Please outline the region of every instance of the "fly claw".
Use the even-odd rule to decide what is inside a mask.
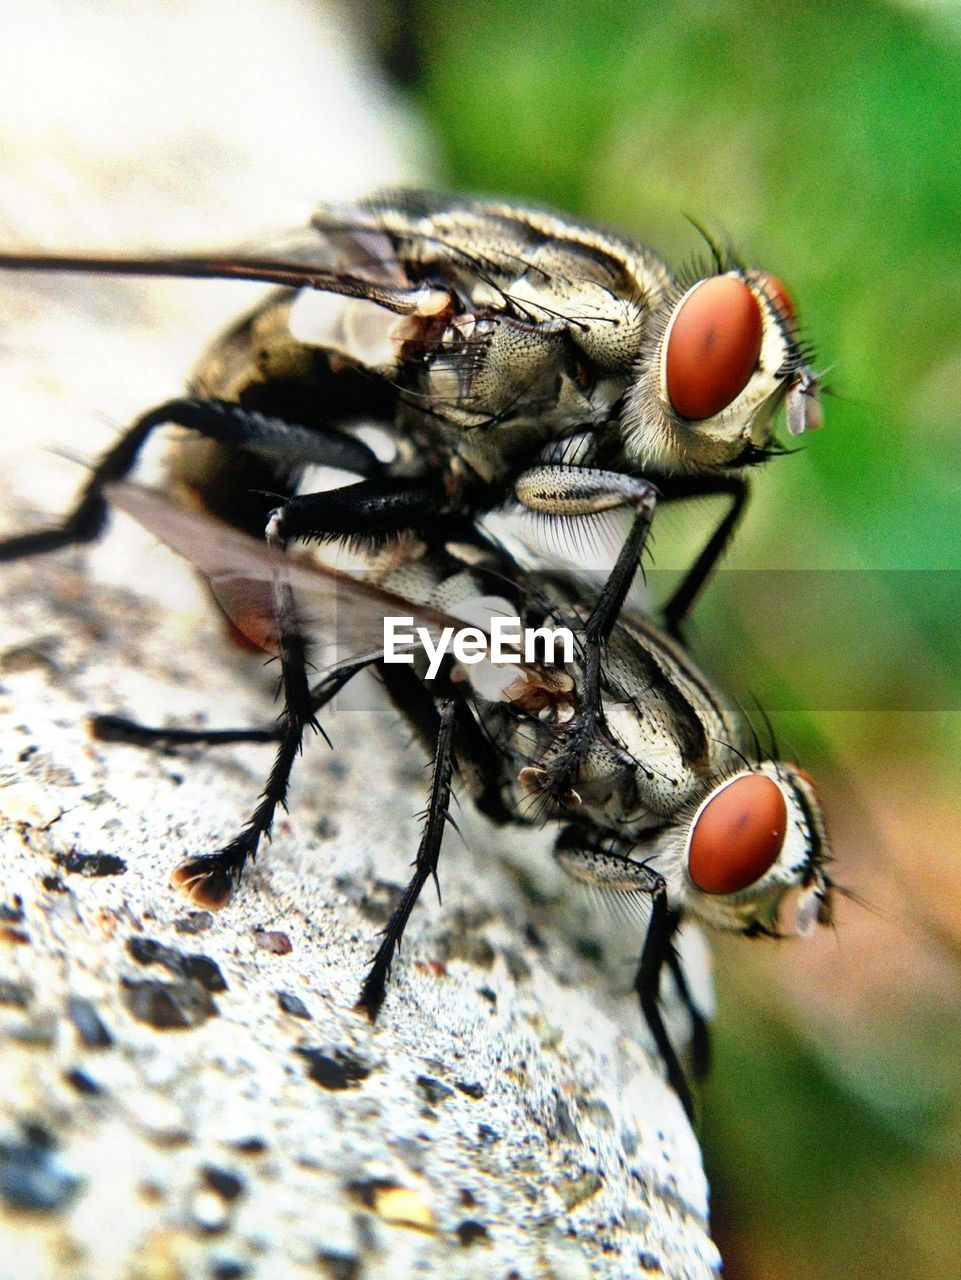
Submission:
[[[171,885],[182,891],[191,903],[203,909],[214,911],[223,908],[231,898],[237,877],[224,867],[218,854],[191,857],[180,863],[171,874]]]

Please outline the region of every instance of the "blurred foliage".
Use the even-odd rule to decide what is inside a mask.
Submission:
[[[729,565],[794,573],[724,575],[699,608],[694,636],[696,650],[742,698],[756,691],[812,769],[832,779],[832,755],[855,775],[870,817],[862,824],[841,792],[842,865],[849,861],[869,889],[879,826],[912,832],[894,893],[910,893],[912,864],[937,878],[958,867],[961,682],[957,654],[961,526],[961,15],[958,10],[859,3],[775,4],[754,0],[683,0],[675,4],[493,0],[467,6],[412,0],[398,9],[411,88],[437,129],[450,188],[527,197],[610,223],[651,243],[677,266],[703,250],[685,212],[730,238],[742,255],[787,279],[835,395],[826,401],[827,427],[797,454],[765,468]],[[724,950],[716,1068],[706,1099],[705,1151],[714,1186],[716,1223],[732,1277],[934,1276],[961,1274],[957,1103],[959,1076],[958,1022],[928,989],[896,904],[897,924],[882,917],[871,934],[858,990],[845,993],[844,941],[861,927],[841,922],[837,973],[797,1021],[745,999],[751,983],[768,983],[787,957],[739,965],[737,943]],[[870,1038],[885,1018],[852,1019],[845,1052],[825,1054],[820,1033],[834,1001],[870,1001],[872,964],[886,947],[903,960],[900,987],[891,987],[886,1057],[874,1058]],[[959,935],[942,920],[940,967],[957,986]]]

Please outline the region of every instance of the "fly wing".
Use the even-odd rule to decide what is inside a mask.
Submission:
[[[588,332],[595,321],[606,329],[613,321],[640,326],[647,306],[658,299],[670,282],[665,266],[649,249],[596,227],[573,223],[550,211],[506,203],[440,196],[417,190],[383,191],[356,202],[320,206],[308,226],[235,248],[189,255],[167,254],[122,256],[0,252],[0,269],[44,270],[137,276],[237,279],[318,291],[368,301],[399,315],[434,315],[451,291],[489,309],[535,323],[573,326],[575,338]]]
[[[238,257],[266,257],[287,265],[292,269],[344,271],[373,283],[403,287],[410,283],[393,240],[375,225],[351,216],[351,206],[344,206],[330,220],[328,225],[316,219],[306,226],[280,233],[247,248],[240,247]]]
[[[379,655],[384,649],[385,617],[413,618],[413,624],[404,626],[405,633],[421,627],[435,646],[445,628],[464,626],[461,618],[387,590],[374,580],[276,551],[210,516],[175,505],[164,493],[120,481],[107,487],[108,500],[173,550],[187,559],[202,573],[227,616],[251,642],[268,653],[277,654],[279,647],[276,601],[278,587],[290,588],[295,602],[296,628],[324,648],[324,666],[355,658]],[[421,641],[396,647],[412,652]]]
[[[418,342],[434,327],[436,317],[452,307],[451,292],[409,272],[392,238],[375,227],[351,220],[348,214],[325,227],[314,225],[234,249],[187,255],[119,256],[0,252],[0,270],[49,271],[117,276],[141,276],[236,280],[281,286],[293,292],[288,324],[293,337],[307,345],[324,349],[385,376],[404,379],[399,367],[405,342]]]
[[[439,307],[438,291],[409,280],[389,239],[372,229],[337,225],[328,231],[309,226],[272,240],[239,248],[185,255],[177,254],[119,255],[56,254],[20,251],[13,253],[0,252],[0,269],[20,271],[51,271],[100,275],[169,277],[240,280],[300,289],[309,289],[372,303],[397,315],[416,315],[428,307]]]

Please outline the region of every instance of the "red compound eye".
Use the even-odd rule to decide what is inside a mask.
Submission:
[[[734,276],[716,276],[703,281],[688,294],[675,316],[669,332],[666,355],[667,394],[675,411],[685,419],[700,420],[712,417],[733,402],[747,384],[757,364],[762,342],[762,315],[756,297],[744,281]]]
[[[792,329],[796,326],[796,316],[795,307],[791,296],[783,282],[776,276],[759,271],[751,273],[751,277],[774,303],[783,318]]]
[[[773,780],[762,774],[741,775],[715,793],[702,807],[695,820],[688,848],[688,872],[693,883],[705,893],[716,894],[736,893],[759,880],[772,866],[780,854],[787,826],[787,808],[782,792]]]

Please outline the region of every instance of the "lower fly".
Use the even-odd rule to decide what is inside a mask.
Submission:
[[[278,728],[268,731],[278,750],[260,801],[241,830],[217,851],[190,856],[173,871],[173,882],[201,907],[224,907],[286,797],[288,779],[305,733],[336,694],[363,669],[377,670],[388,697],[434,758],[416,866],[360,987],[358,1003],[373,1020],[384,1002],[391,964],[419,894],[437,872],[455,777],[465,784],[479,810],[496,823],[521,825],[546,819],[558,827],[554,857],[567,874],[607,895],[642,905],[647,918],[635,982],[638,999],[673,1086],[690,1114],[694,1108],[690,1089],[658,1006],[662,971],[670,971],[692,1017],[694,1071],[707,1066],[707,1030],[681,970],[672,940],[683,919],[751,936],[778,934],[787,898],[796,894],[796,932],[805,935],[831,918],[830,853],[820,802],[809,778],[797,766],[764,757],[732,706],[673,639],[648,619],[626,613],[612,631],[599,675],[600,702],[585,694],[593,651],[583,643],[591,608],[577,579],[522,571],[498,545],[478,532],[442,547],[410,547],[375,558],[363,575],[347,574],[314,562],[294,559],[200,513],[180,509],[163,495],[125,483],[112,486],[109,499],[198,567],[237,629],[281,659],[286,707]],[[490,635],[492,619],[508,613],[526,627],[566,627],[576,637],[572,661],[465,664],[448,655],[432,680],[422,648],[410,664],[384,661],[384,618],[404,612],[427,637],[466,624]],[[112,716],[93,721],[100,736],[150,743],[264,741],[264,729],[213,732],[148,728]],[[334,639],[343,656],[311,684],[311,657]]]

